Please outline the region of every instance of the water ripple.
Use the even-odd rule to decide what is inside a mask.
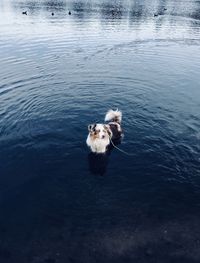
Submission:
[[[8,1],[0,1],[1,14],[0,41],[0,203],[1,210],[0,224],[0,233],[6,244],[15,249],[11,258],[0,246],[0,262],[3,255],[9,263],[15,258],[17,262],[54,262],[58,259],[34,257],[40,242],[47,247],[54,248],[55,243],[61,235],[61,242],[46,255],[59,255],[61,261],[76,261],[80,259],[62,258],[62,254],[57,249],[66,237],[70,240],[69,250],[80,251],[73,243],[80,244],[79,235],[89,232],[93,233],[104,226],[112,227],[114,221],[120,229],[134,224],[133,237],[136,233],[141,233],[138,221],[143,221],[142,231],[148,227],[152,230],[152,225],[162,225],[165,220],[165,228],[170,224],[167,220],[171,216],[180,224],[183,217],[192,210],[199,220],[200,172],[199,168],[200,136],[200,91],[199,87],[200,57],[199,1],[141,1],[123,1],[112,3],[108,1]],[[110,108],[119,108],[123,113],[122,127],[124,132],[124,137],[119,147],[132,155],[127,156],[114,149],[110,154],[98,159],[89,153],[85,143],[88,131],[87,127],[89,123],[103,122],[105,113]],[[124,252],[129,250],[131,242],[115,256],[116,261],[126,258],[129,262],[136,262],[137,258],[129,259]],[[170,241],[173,246],[168,246],[167,255],[178,255],[178,251],[168,252],[171,247],[178,248],[177,244]],[[83,258],[84,263],[96,261],[92,256],[88,259],[86,255],[87,248]],[[104,233],[107,251],[109,251],[109,241]],[[137,255],[148,255],[144,248]],[[151,237],[148,232],[141,243]],[[52,245],[45,240],[51,235]],[[110,262],[110,257],[104,257],[102,261]],[[23,245],[23,255],[16,254],[20,252]],[[27,15],[21,13],[27,10]],[[90,174],[103,175],[99,177]],[[194,234],[194,229],[188,232]],[[171,257],[169,263],[175,260]],[[75,236],[74,229],[78,229]],[[21,233],[25,233],[24,240]],[[151,243],[145,246],[151,247]]]

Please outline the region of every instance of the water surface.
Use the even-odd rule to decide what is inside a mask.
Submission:
[[[200,87],[200,1],[174,0],[128,1],[88,0],[90,1],[2,0],[0,6],[0,185],[0,262],[41,263],[78,262],[153,262],[200,262],[200,231],[199,227],[200,189]],[[107,109],[118,107],[123,113],[124,139],[119,147],[132,155],[128,156],[115,149],[107,156],[95,156],[91,154],[85,143],[87,135],[87,125],[96,122],[102,122]]]

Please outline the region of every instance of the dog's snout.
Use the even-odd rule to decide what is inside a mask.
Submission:
[[[105,137],[105,135],[102,135],[102,139],[106,138]]]

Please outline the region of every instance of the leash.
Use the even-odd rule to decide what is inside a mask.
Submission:
[[[110,141],[114,148],[115,148],[119,151],[129,156],[133,156],[134,154],[133,153],[129,153],[117,147],[113,142],[110,135],[109,136]]]

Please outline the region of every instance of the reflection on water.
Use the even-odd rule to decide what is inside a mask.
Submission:
[[[102,38],[107,32],[111,32],[111,36],[106,36],[106,39],[117,41],[121,40],[119,33],[123,30],[124,41],[132,40],[157,39],[163,39],[172,40],[177,39],[186,40],[197,40],[199,37],[199,19],[200,1],[163,1],[92,1],[47,1],[43,0],[39,1],[22,1],[18,0],[12,1],[7,1],[3,0],[0,5],[2,11],[0,22],[3,26],[1,29],[1,33],[5,40],[11,37],[18,39],[34,35],[39,33],[51,37],[60,33],[64,37],[68,37],[62,34],[68,35],[69,40],[73,37],[84,37],[81,35],[75,34],[75,32],[90,33],[91,36],[100,37],[98,34],[102,34]],[[53,26],[45,30],[48,24]],[[27,16],[21,13],[27,11]],[[40,28],[35,28],[38,23]],[[72,15],[68,15],[70,11]]]
[[[200,76],[200,22],[199,18],[200,2],[194,0],[116,1],[90,0],[84,1],[0,0],[0,198],[0,263],[9,263],[18,262],[22,263],[115,262],[199,262],[199,221],[200,179],[199,175],[200,129]],[[103,120],[104,114],[110,108],[119,108],[123,113],[122,125],[125,137],[119,147],[132,155],[128,156],[114,148],[106,155],[93,155],[86,146],[87,124]]]
[[[198,21],[192,21],[197,24],[200,17],[199,18],[200,2],[198,1],[188,1],[184,0],[176,2],[171,0],[167,1],[127,1],[97,1],[93,0],[85,1],[47,1],[43,0],[33,1],[23,1],[19,0],[11,1],[2,0],[0,4],[1,10],[3,11],[1,21],[2,23],[6,19],[17,19],[23,20],[19,18],[22,11],[26,10],[32,19],[43,16],[47,19],[51,19],[51,13],[54,11],[58,19],[68,18],[68,11],[72,11],[74,20],[76,18],[82,20],[99,19],[104,20],[117,19],[115,20],[126,19],[135,22],[147,23],[147,19],[153,20],[153,17],[158,16],[160,22],[167,22],[171,23],[178,22],[176,16],[184,18],[193,19]],[[189,26],[188,21],[181,20],[185,25]],[[156,23],[155,19],[153,23]]]
[[[101,175],[101,176],[105,175],[107,170],[107,166],[109,162],[109,157],[113,149],[118,149],[116,150],[121,151],[118,147],[121,143],[121,137],[120,139],[112,141],[112,142],[109,146],[106,153],[104,154],[98,154],[91,152],[88,155],[88,159],[89,169],[92,174],[97,175]]]
[[[91,152],[92,153],[89,153],[88,157],[89,169],[92,174],[97,175],[101,175],[101,176],[105,174],[106,172],[108,161],[108,155],[106,154],[95,154]]]

